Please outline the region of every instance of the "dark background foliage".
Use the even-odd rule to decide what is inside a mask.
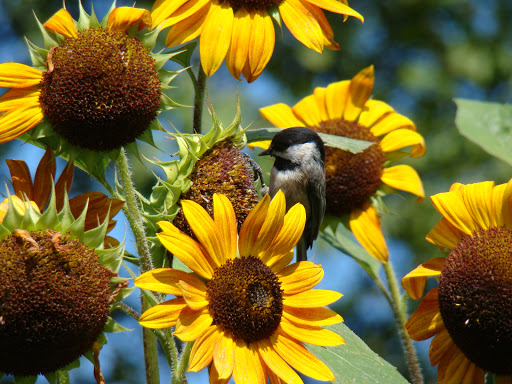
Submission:
[[[439,218],[429,201],[428,196],[447,190],[454,181],[465,183],[492,180],[502,184],[512,176],[508,166],[493,158],[458,134],[454,122],[456,108],[452,98],[467,98],[505,103],[511,100],[512,34],[512,2],[505,0],[351,0],[350,5],[365,17],[365,24],[351,18],[344,24],[340,15],[328,14],[341,50],[324,52],[323,56],[309,50],[296,41],[286,29],[277,32],[276,47],[272,58],[263,75],[253,84],[239,83],[229,75],[224,67],[209,80],[208,95],[223,121],[229,124],[235,112],[236,92],[240,95],[244,125],[259,127],[269,125],[259,115],[258,108],[280,102],[293,105],[317,86],[326,86],[331,82],[352,78],[357,72],[371,64],[375,65],[376,81],[372,97],[385,101],[414,121],[427,142],[427,153],[423,158],[407,161],[420,172],[427,196],[424,203],[416,204],[413,197],[391,196],[385,200],[392,212],[383,218],[383,227],[391,249],[391,259],[400,278],[421,262],[438,254],[438,250],[423,239]],[[336,272],[333,276],[342,284],[350,284],[338,308],[348,326],[408,378],[389,308],[371,281],[362,272],[353,277],[357,266],[345,256],[320,245],[316,261],[322,263],[324,257],[331,261],[335,259]],[[0,53],[2,61],[30,62],[21,38],[26,35],[34,43],[42,43],[31,14],[32,9],[43,22],[62,6],[61,0],[0,0],[0,36]],[[131,382],[141,377],[142,361],[136,362],[128,358],[125,348],[115,347],[109,352],[116,356],[105,370],[107,382]],[[188,77],[183,73],[176,81],[177,89],[170,97],[181,103],[192,105],[193,97]],[[169,112],[166,116],[177,129],[190,130],[192,111],[187,109]],[[418,343],[427,382],[435,382],[436,370],[430,367],[426,354],[429,342]],[[141,190],[148,194],[153,182],[149,172],[140,172],[137,181]],[[82,174],[77,183],[80,190],[93,188],[88,177]],[[2,157],[13,156],[18,144],[1,146]],[[103,1],[95,1],[95,7],[101,17],[109,4]],[[66,6],[76,18],[77,3],[69,1]],[[75,381],[90,383],[92,376],[78,375]],[[136,6],[150,8],[153,2],[139,1]],[[409,307],[412,311],[418,303],[409,301]],[[86,10],[90,10],[90,1],[83,1]],[[132,5],[125,1],[117,5]],[[194,64],[198,63],[196,54]]]

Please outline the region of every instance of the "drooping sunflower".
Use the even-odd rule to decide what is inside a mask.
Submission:
[[[200,50],[201,63],[206,75],[211,76],[220,66],[225,58],[227,67],[232,75],[239,80],[242,73],[248,82],[256,80],[266,66],[274,50],[275,34],[273,19],[280,24],[282,20],[295,38],[309,48],[321,53],[325,47],[332,49],[339,49],[339,45],[334,40],[333,31],[322,10],[326,10],[344,15],[345,19],[350,15],[363,21],[363,17],[348,6],[347,0],[271,0],[249,1],[231,0],[227,1],[211,0],[156,0],[151,12],[154,27],[161,25],[162,29],[171,26],[166,38],[166,46],[172,46],[183,44],[201,35]]]
[[[44,25],[38,24],[44,38],[45,49],[28,42],[33,66],[17,63],[0,63],[0,87],[9,88],[0,98],[0,143],[10,141],[24,134],[23,139],[37,141],[42,145],[49,145],[54,151],[67,153],[69,158],[91,150],[90,169],[101,163],[96,152],[106,152],[130,145],[137,138],[152,143],[150,128],[158,128],[157,116],[162,110],[169,109],[176,105],[163,93],[173,76],[161,68],[170,56],[151,53],[158,31],[142,34],[142,30],[151,25],[151,17],[148,10],[128,7],[111,8],[102,21],[98,21],[95,14],[88,15],[80,5],[80,19],[76,22],[66,9],[59,10]]]
[[[210,365],[210,382],[227,382],[232,376],[236,382],[265,382],[268,376],[271,383],[303,383],[294,369],[317,380],[335,380],[332,372],[303,346],[302,342],[325,346],[344,344],[342,337],[320,326],[342,322],[342,317],[325,307],[341,297],[337,292],[312,288],[322,280],[323,272],[321,266],[308,261],[288,265],[293,257],[293,248],[301,236],[305,222],[305,209],[298,203],[285,214],[285,196],[280,191],[272,201],[266,195],[251,212],[243,224],[237,240],[236,220],[232,205],[224,195],[214,194],[214,212],[213,220],[202,207],[191,201],[181,202],[186,218],[199,241],[197,242],[181,232],[169,222],[159,222],[163,231],[158,236],[163,245],[196,274],[165,268],[147,272],[136,279],[135,283],[138,287],[178,296],[153,307],[142,314],[140,322],[144,327],[157,328],[176,327],[174,334],[184,341],[195,341],[191,353],[188,371],[198,371]]]
[[[0,345],[7,347],[0,348],[0,372],[21,377],[43,375],[50,377],[56,370],[68,370],[78,366],[78,359],[85,354],[94,362],[95,377],[101,378],[98,356],[100,348],[106,341],[104,333],[122,329],[109,315],[111,305],[125,297],[132,289],[126,289],[128,281],[117,275],[122,262],[123,246],[105,248],[105,237],[109,224],[108,217],[86,230],[86,210],[75,218],[71,213],[70,204],[65,195],[62,209],[58,210],[56,204],[55,188],[52,189],[47,207],[40,210],[35,202],[13,195],[0,204]]]
[[[5,160],[11,173],[11,180],[15,195],[22,199],[32,201],[41,213],[47,207],[53,187],[55,191],[56,208],[58,212],[62,210],[73,181],[74,169],[73,163],[69,162],[54,185],[56,178],[56,160],[51,150],[48,148],[38,165],[33,181],[27,164],[23,160],[9,159]],[[104,222],[108,215],[108,221],[107,234],[115,227],[116,221],[111,219],[120,211],[124,203],[122,200],[110,198],[102,192],[87,192],[69,199],[70,212],[76,220],[86,210],[84,226],[85,231],[96,228],[99,224]],[[118,241],[107,235],[104,242],[107,247],[120,245]]]
[[[357,74],[353,79],[333,83],[325,88],[315,88],[314,93],[304,98],[292,107],[281,103],[259,109],[261,114],[277,127],[287,128],[297,126],[306,126],[318,132],[337,135],[376,143],[362,152],[357,154],[326,146],[325,166],[326,172],[326,213],[335,216],[350,214],[350,229],[361,244],[372,256],[382,262],[386,262],[388,258],[388,250],[380,226],[380,218],[372,200],[376,197],[384,194],[385,189],[394,189],[409,192],[419,196],[419,201],[425,197],[422,183],[416,171],[408,165],[390,165],[393,160],[404,156],[419,157],[425,153],[425,145],[423,137],[416,131],[416,127],[410,119],[394,111],[392,107],[381,101],[370,99],[374,83],[374,67],[370,66]],[[256,146],[268,146],[268,142],[259,142]],[[408,153],[400,150],[411,147]]]
[[[446,257],[436,257],[423,263],[402,279],[402,285],[412,299],[421,299],[428,277],[436,277],[440,287],[431,289],[423,298],[417,310],[411,315],[406,324],[406,329],[413,340],[425,340],[433,337],[430,347],[429,357],[432,365],[438,365],[438,381],[443,384],[473,383],[484,384],[486,371],[498,375],[498,383],[512,383],[512,179],[508,183],[495,186],[493,182],[483,182],[469,185],[455,184],[446,192],[430,197],[435,208],[443,216],[426,237],[428,241],[450,251]]]

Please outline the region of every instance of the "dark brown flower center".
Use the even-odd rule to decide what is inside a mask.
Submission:
[[[195,168],[190,177],[192,184],[188,192],[182,195],[181,199],[194,201],[207,210],[209,214],[213,217],[213,194],[218,193],[226,195],[231,202],[236,214],[238,229],[240,229],[242,224],[249,213],[258,203],[259,198],[255,188],[254,177],[254,171],[240,150],[228,140],[217,144],[204,154],[202,158],[196,163]],[[194,236],[181,210],[173,222],[178,228],[193,237]]]
[[[501,227],[477,231],[472,235],[463,238],[448,256],[442,271],[439,284],[439,302],[442,319],[452,339],[468,359],[484,370],[503,375],[512,375],[512,231]]]
[[[240,339],[244,340],[248,343],[270,337],[276,331],[281,319],[283,308],[283,301],[282,292],[279,280],[269,267],[260,260],[254,257],[245,257],[231,260],[216,270],[213,278],[208,282],[207,291],[207,296],[209,303],[209,309],[213,315],[215,323],[232,334],[235,340]]]
[[[146,130],[154,119],[160,106],[161,84],[155,65],[155,61],[140,41],[120,32],[107,29],[92,29],[79,34],[77,38],[67,38],[63,44],[52,49],[48,55],[47,64],[48,70],[43,76],[40,99],[45,117],[57,133],[71,143],[81,147],[97,151],[103,151],[115,149],[132,142]]]
[[[281,4],[283,0],[226,0],[235,11],[243,7],[249,12],[258,10],[260,11],[267,10],[273,6]]]
[[[100,265],[97,255],[80,241],[50,230],[36,232],[18,231],[0,241],[0,346],[0,372],[11,373],[21,376],[26,376],[52,372],[67,365],[89,350],[103,330],[108,318],[109,306],[112,300],[112,290],[110,286],[110,279],[114,274]]]
[[[325,147],[326,191],[326,207],[327,213],[338,216],[350,213],[353,209],[361,207],[377,190],[381,184],[381,180],[385,159],[385,154],[380,147],[378,138],[372,134],[368,128],[355,122],[341,119],[322,122],[319,127],[314,127],[315,131],[377,143],[357,154],[330,147]]]

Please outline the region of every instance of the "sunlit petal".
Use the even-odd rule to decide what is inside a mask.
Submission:
[[[432,203],[437,211],[443,215],[450,223],[452,225],[463,233],[468,235],[473,233],[474,230],[478,229],[477,225],[474,221],[466,206],[462,195],[462,191],[460,189],[455,191],[441,193],[431,196]]]
[[[389,256],[388,250],[385,239],[380,227],[380,220],[377,212],[373,206],[367,203],[362,209],[353,209],[350,214],[350,229],[363,248],[371,255],[382,263],[386,263]]]
[[[393,188],[415,194],[415,195],[419,197],[417,201],[421,202],[425,195],[421,179],[414,168],[408,165],[400,164],[392,167],[384,168],[381,178],[383,183]]]
[[[323,41],[323,32],[319,24],[310,8],[312,8],[310,3],[304,0],[288,0],[282,2],[279,6],[279,11],[282,18],[287,27],[295,38],[309,48],[320,53],[322,53],[324,46]]]
[[[44,27],[51,31],[56,32],[64,36],[77,38],[77,30],[75,26],[73,18],[70,14],[66,9],[62,8],[51,17],[44,25]]]
[[[440,276],[443,267],[446,259],[443,257],[436,257],[423,263],[412,271],[402,278],[402,286],[412,299],[416,300],[422,297],[427,277],[431,277]]]
[[[320,327],[308,325],[302,325],[296,324],[284,318],[282,318],[279,326],[283,332],[290,336],[293,339],[310,344],[322,346],[334,346],[344,344],[346,344],[342,337],[335,333],[326,329]]]
[[[378,137],[386,134],[394,130],[402,128],[409,129],[416,131],[416,127],[412,121],[408,118],[400,114],[396,113],[389,113],[384,116],[372,126],[370,130],[372,134]]]
[[[157,305],[150,308],[142,314],[139,320],[140,324],[145,327],[159,329],[168,328],[176,325],[177,320],[181,313],[187,306],[183,298],[176,298]]]
[[[341,119],[343,115],[349,88],[350,84],[349,79],[344,81],[337,82],[328,85],[326,89],[326,97],[325,101],[328,115],[331,120],[337,119]]]
[[[393,108],[384,102],[377,100],[371,99],[366,102],[363,110],[359,116],[358,123],[366,127],[371,128],[374,124],[385,116],[395,111]]]
[[[131,7],[117,7],[113,9],[108,18],[107,23],[108,28],[111,29],[122,32],[125,32],[131,27],[138,24],[138,29],[139,31],[147,27],[149,28],[152,24],[151,15],[149,11],[144,9]]]
[[[234,347],[235,357],[235,362],[233,370],[233,378],[237,384],[265,384],[265,375],[258,355],[254,348],[246,345],[245,341],[241,340],[237,340]]]
[[[248,62],[245,64],[249,66],[250,73],[249,77],[244,71],[244,75],[249,83],[257,79],[267,64],[271,57],[274,50],[275,40],[275,33],[273,23],[266,10],[259,10],[253,12],[251,15],[251,22],[252,24],[249,43],[249,47]]]
[[[216,369],[217,367],[218,377],[221,379],[229,379],[233,372],[235,356],[235,342],[229,335],[222,331],[219,331],[219,336],[215,342],[213,346],[213,358]]]
[[[281,379],[283,383],[292,384],[303,384],[302,380],[297,374],[279,355],[272,347],[272,343],[267,339],[263,339],[256,342],[258,352],[261,358],[264,362],[267,368],[270,370]]]
[[[9,111],[0,116],[0,144],[14,139],[33,128],[42,120],[44,116],[41,107],[39,106],[29,106],[23,109],[17,109]]]
[[[30,88],[14,88],[10,89],[6,92],[0,97],[0,112],[5,112],[11,110],[18,109],[22,109],[30,105],[35,106],[39,105],[40,90],[31,86]]]
[[[403,148],[411,146],[410,157],[420,157],[424,155],[426,151],[426,148],[424,139],[420,134],[415,131],[408,129],[397,129],[386,134],[381,140],[380,145],[381,149],[385,152],[391,152],[396,151]]]
[[[202,282],[196,277],[188,273],[179,270],[168,268],[158,268],[144,273],[135,279],[134,283],[137,287],[161,293],[177,295],[181,296],[182,294],[181,288],[177,285],[180,281],[184,281],[196,285]]]
[[[278,191],[270,203],[268,211],[260,230],[255,240],[253,248],[250,250],[249,255],[261,257],[265,253],[272,243],[277,233],[279,232],[283,225],[285,215],[286,205],[284,194],[282,191]]]
[[[277,127],[286,128],[302,126],[305,126],[304,122],[298,119],[298,118],[293,112],[292,108],[285,104],[281,103],[259,109],[264,118],[268,120]]]
[[[289,295],[299,293],[311,289],[315,286],[322,280],[324,273],[321,265],[308,261],[303,261],[301,262],[292,264],[285,268],[277,274],[284,293]]]
[[[166,20],[169,16],[173,15],[183,4],[187,2],[187,0],[175,0],[171,1],[167,0],[157,0],[154,4],[151,10],[152,28],[156,27]]]
[[[207,366],[212,362],[213,356],[213,348],[216,342],[221,335],[219,331],[217,326],[211,326],[195,341],[191,351],[189,363],[188,367],[188,371],[197,372],[201,370]]]
[[[309,95],[298,102],[292,109],[294,114],[300,119],[305,122],[306,125],[310,127],[315,127],[319,126],[322,121],[322,114],[323,104],[320,108],[317,104],[317,98],[313,95]]]
[[[0,87],[11,88],[26,88],[38,85],[41,81],[43,76],[42,72],[30,66],[23,64],[9,62],[11,63],[0,63]]]
[[[205,21],[210,9],[209,3],[200,9],[189,17],[178,22],[169,30],[164,43],[169,47],[186,43],[194,39],[200,35]]]
[[[239,80],[243,69],[248,59],[250,46],[251,32],[253,26],[251,14],[247,10],[245,7],[241,7],[234,15],[233,28],[233,32],[231,38],[231,44],[226,56],[226,65],[232,76]]]
[[[213,318],[207,309],[203,309],[202,311],[196,311],[188,308],[183,309],[178,318],[176,324],[176,328],[174,334],[183,341],[191,341],[195,340],[203,334],[213,322]]]
[[[350,83],[347,97],[343,114],[343,118],[348,121],[356,121],[370,96],[373,89],[374,81],[374,68],[373,65],[364,69],[354,76]],[[340,4],[337,0],[333,2]],[[325,1],[327,0],[320,0]]]
[[[355,17],[364,23],[364,18],[357,12],[341,1],[333,0],[307,0],[308,2],[313,4],[323,9],[336,13]]]
[[[336,324],[343,321],[343,319],[340,315],[333,311],[327,308],[323,307],[311,308],[307,308],[291,307],[284,305],[283,317],[284,317],[293,322],[299,324],[318,326],[322,326]]]
[[[304,308],[311,308],[325,306],[330,304],[336,301],[343,296],[342,294],[334,291],[317,289],[312,289],[307,291],[292,295],[284,295],[283,300],[283,304],[291,307]]]

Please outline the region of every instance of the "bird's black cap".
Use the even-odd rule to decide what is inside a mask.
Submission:
[[[293,127],[284,129],[276,134],[273,138],[271,143],[268,149],[261,152],[258,156],[271,155],[273,151],[279,152],[283,152],[291,146],[301,144],[312,142],[317,144],[323,160],[325,156],[324,143],[318,134],[310,128],[304,127]]]

